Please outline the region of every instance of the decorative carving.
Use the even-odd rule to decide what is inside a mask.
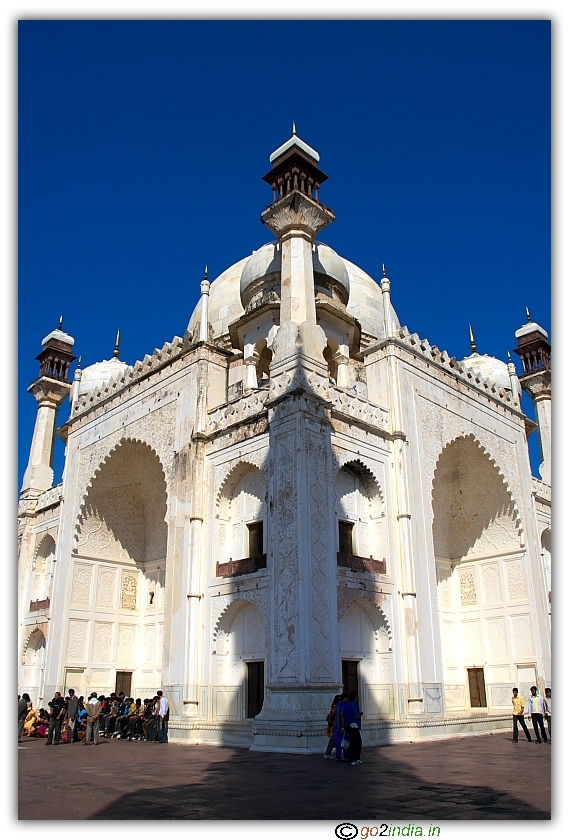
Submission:
[[[331,681],[333,674],[333,656],[330,644],[332,634],[328,559],[330,552],[328,541],[330,496],[329,492],[330,480],[326,445],[323,434],[308,431],[306,440],[305,455],[309,480],[309,511],[311,558],[310,589],[311,633],[311,678],[316,681],[324,680]]]
[[[71,600],[74,605],[84,605],[89,606],[91,602],[91,589],[92,585],[93,565],[75,562],[74,567],[72,590],[72,595]]]
[[[155,625],[153,624],[145,626],[144,637],[144,658],[146,664],[154,663],[155,655],[155,638],[156,632]]]
[[[269,207],[262,215],[262,221],[280,237],[287,231],[296,228],[301,228],[307,230],[313,239],[320,231],[334,220],[334,214],[325,207],[308,198],[299,192],[294,192]]]
[[[297,435],[295,430],[289,430],[276,435],[274,442],[273,495],[276,501],[274,516],[274,581],[275,603],[274,636],[273,644],[274,652],[274,673],[271,679],[276,682],[294,679],[299,676],[299,641],[297,637],[299,630],[298,582],[299,577],[296,538],[297,508],[296,477],[296,455]]]
[[[524,566],[524,560],[522,558],[514,560],[505,561],[505,566],[507,575],[508,595],[510,601],[528,599],[528,596]]]
[[[382,665],[382,679],[383,683],[390,683],[390,665],[387,660],[383,660]]]
[[[137,590],[138,572],[123,570],[121,584],[121,609],[130,610],[136,610],[137,604]]]
[[[117,658],[120,663],[131,663],[133,660],[133,655],[135,639],[136,627],[133,625],[119,624],[118,645],[118,649]]]
[[[530,619],[530,615],[521,615],[511,617],[512,634],[514,641],[515,653],[515,657],[521,658],[534,656],[534,649]]]
[[[494,603],[499,603],[502,601],[500,581],[499,572],[497,566],[493,564],[494,565],[487,565],[482,567],[482,576],[485,600],[485,603],[489,604]]]
[[[506,659],[508,657],[506,633],[504,619],[500,617],[498,618],[490,618],[486,619],[487,633],[489,644],[489,657],[496,660]]]
[[[477,595],[475,579],[475,570],[471,568],[459,570],[460,591],[461,607],[477,605]]]
[[[443,566],[438,564],[436,568],[437,572],[438,591],[440,600],[440,605],[442,609],[452,609],[451,596],[451,569],[447,566]]]
[[[97,597],[97,606],[113,608],[115,603],[116,569],[100,566],[98,570]]]
[[[368,600],[379,609],[388,628],[389,634],[391,638],[391,632],[389,623],[385,608],[388,602],[388,597],[383,593],[372,591],[368,591],[364,594],[362,590],[346,586],[337,586],[337,603],[338,619],[339,623],[346,611],[353,602],[359,600]]]
[[[230,499],[233,491],[243,476],[252,466],[258,468],[265,476],[268,454],[270,448],[266,445],[259,449],[235,458],[217,466],[215,470],[214,482],[216,499],[219,507],[223,495]]]
[[[95,622],[93,637],[93,662],[111,662],[112,659],[111,654],[112,623]]]
[[[214,410],[209,414],[207,424],[206,431],[209,434],[241,424],[246,421],[266,412],[265,405],[269,396],[268,390],[260,390],[249,393],[237,400]]]
[[[71,661],[81,661],[85,660],[85,655],[88,626],[88,621],[82,620],[70,619],[68,627],[67,652],[67,658]]]

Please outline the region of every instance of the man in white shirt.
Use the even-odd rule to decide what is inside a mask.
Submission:
[[[86,707],[87,713],[87,727],[85,741],[85,745],[91,745],[92,739],[95,745],[99,745],[99,720],[101,712],[101,704],[97,697],[96,692],[92,692],[89,699]]]
[[[167,698],[163,695],[162,691],[157,692],[158,699],[158,743],[168,743],[168,728],[169,706]]]

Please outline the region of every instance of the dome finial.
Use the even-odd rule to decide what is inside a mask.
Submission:
[[[119,357],[120,337],[120,328],[117,332],[117,333],[114,352],[113,351],[113,355],[114,359]]]
[[[386,278],[387,276],[387,270],[385,264],[383,263],[382,265],[382,269],[383,277]]]
[[[510,364],[512,362],[512,358],[510,352],[511,351],[507,351],[507,356]]]
[[[81,369],[82,361],[82,355],[80,355],[78,360],[77,369]]]
[[[297,134],[296,124],[297,123],[293,122],[293,126],[292,131],[293,136],[296,136]]]
[[[527,319],[527,323],[531,323],[532,320],[530,311],[528,306],[526,306],[525,309],[526,309]]]
[[[59,320],[58,329],[58,330],[63,331],[63,315],[61,315]]]
[[[205,267],[205,272],[204,279],[208,279],[208,275],[209,271],[208,266],[207,264]]]
[[[472,353],[476,353],[477,349],[474,335],[473,330],[471,325],[469,325],[469,331],[470,343],[471,351]]]

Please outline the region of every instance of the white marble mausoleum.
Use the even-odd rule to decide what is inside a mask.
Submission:
[[[171,703],[170,740],[240,745],[259,750],[317,752],[325,747],[324,721],[333,696],[343,686],[357,689],[364,714],[363,743],[433,738],[510,726],[512,690],[550,682],[550,347],[545,330],[529,318],[512,340],[522,366],[478,353],[472,335],[472,353],[459,361],[401,325],[390,299],[390,281],[383,269],[375,279],[322,242],[321,235],[336,216],[320,199],[326,179],[315,151],[295,134],[270,156],[271,168],[264,178],[274,198],[261,217],[273,240],[201,286],[201,297],[186,332],[131,366],[115,356],[71,373],[75,340],[59,327],[43,338],[38,378],[28,388],[37,401],[37,418],[19,505],[19,690],[44,706],[56,690],[105,693],[121,689],[143,700],[162,688]],[[55,433],[67,442],[63,482],[53,487],[52,453]],[[541,480],[532,476],[526,437],[537,429],[542,450]],[[521,410],[521,386],[534,398],[536,423]],[[58,410],[69,396],[68,418],[56,431]]]

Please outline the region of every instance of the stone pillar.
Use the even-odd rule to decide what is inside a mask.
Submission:
[[[383,278],[381,282],[382,299],[383,305],[384,327],[384,337],[388,338],[393,335],[393,324],[391,311],[390,288],[390,280],[387,278],[385,266],[383,266]]]
[[[339,345],[338,351],[334,356],[334,360],[337,365],[337,386],[341,388],[350,388],[349,365],[349,350],[348,345]]]
[[[57,413],[60,405],[68,395],[71,387],[69,383],[42,376],[27,389],[36,399],[38,403],[38,408],[27,469],[24,474],[21,494],[31,491],[39,494],[52,486],[53,480],[53,453]]]
[[[302,753],[321,751],[323,743],[323,723],[334,695],[341,685],[337,611],[336,550],[333,500],[330,491],[333,481],[330,423],[326,409],[308,393],[288,396],[270,410],[270,455],[268,507],[268,533],[271,613],[267,656],[268,660],[267,689],[263,707],[253,724],[254,750],[277,750]]]
[[[256,365],[257,366],[260,357],[253,344],[246,344],[244,347],[244,363],[246,367],[245,386],[245,391],[250,391],[256,389],[258,386]]]

